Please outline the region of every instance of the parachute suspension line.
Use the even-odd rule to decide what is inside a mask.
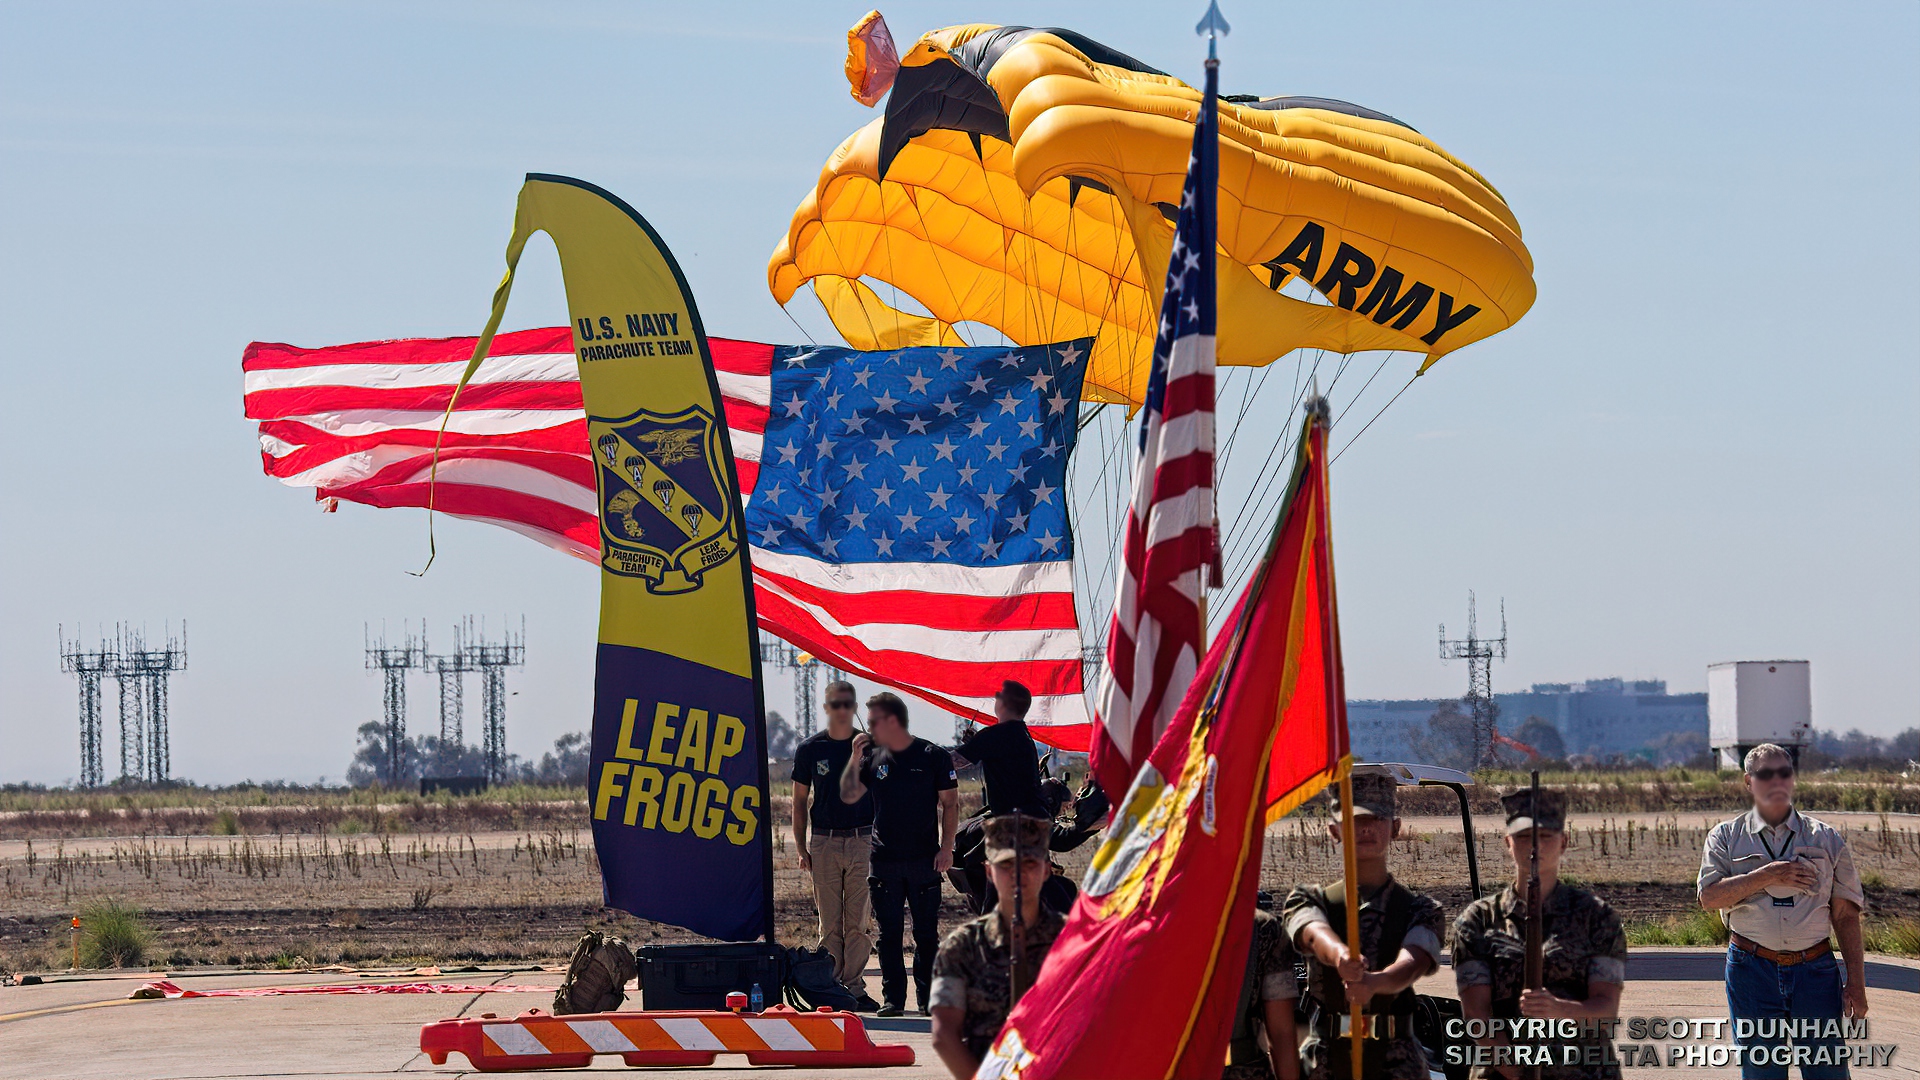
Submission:
[[[859,278],[850,279],[855,301],[859,303],[860,312],[867,323],[870,336],[877,345],[879,335],[873,322],[872,315],[864,301],[858,294]],[[852,267],[838,251],[832,232],[823,225],[820,234],[834,254],[834,259],[839,267]],[[832,311],[826,309],[825,301],[820,299],[816,287],[815,296],[827,313],[832,323]],[[883,238],[887,237],[884,219],[881,228]],[[889,263],[892,263],[891,253],[889,248]],[[884,193],[882,203],[884,214]],[[842,330],[842,338],[847,337]]]
[[[1107,410],[1100,406],[1087,406],[1086,424],[1095,427],[1093,437],[1098,441],[1090,456],[1080,459],[1089,463],[1098,462],[1098,471],[1087,483],[1086,489],[1082,494],[1079,524],[1083,530],[1092,518],[1092,511],[1097,508],[1100,512],[1099,518],[1111,531],[1112,513],[1111,502],[1106,489],[1112,442],[1108,437],[1110,425],[1101,421]],[[1090,614],[1094,611],[1097,594],[1094,590],[1094,579],[1089,578],[1088,609]]]
[[[1219,454],[1218,461],[1218,469],[1223,473],[1228,463],[1239,431],[1250,409],[1251,402],[1258,397],[1273,369],[1273,364],[1263,365],[1257,380],[1248,372],[1243,382],[1243,396],[1235,421],[1227,439]]]
[[[1258,541],[1264,533],[1253,527],[1240,540],[1240,546],[1222,562],[1228,565],[1220,580],[1231,582],[1250,569],[1263,550]],[[1267,508],[1267,492],[1261,490],[1257,514],[1250,517],[1243,512],[1239,521],[1257,521],[1279,509],[1279,501],[1286,497],[1286,490],[1281,487],[1281,494],[1276,494],[1272,509]],[[1300,453],[1300,433],[1289,438],[1282,436],[1272,441],[1276,451],[1284,445],[1288,449],[1288,458]],[[1271,467],[1267,467],[1267,474],[1271,480]]]
[[[1260,515],[1248,515],[1249,507],[1264,507],[1280,470],[1274,469],[1276,455],[1292,445],[1286,436],[1292,419],[1324,356],[1324,350],[1315,350],[1315,360],[1305,379],[1300,378],[1305,356],[1297,361],[1293,400],[1276,432],[1267,455],[1236,515],[1236,520],[1222,546],[1231,553],[1230,558],[1237,560],[1243,551],[1258,546],[1252,542],[1268,531],[1249,523]]]
[[[920,234],[928,243],[932,244],[932,235],[917,201],[909,190],[896,182],[906,196],[907,203],[913,210],[916,219],[919,223]],[[958,297],[951,282],[943,271],[936,275],[947,289],[954,310],[958,312],[960,308]],[[956,336],[960,337],[969,347],[975,343],[962,331],[960,320],[951,324]],[[883,213],[885,184],[891,181],[882,181],[881,185]],[[893,263],[890,242],[888,249],[889,264]],[[939,262],[937,255],[932,259],[937,266]]]
[[[798,321],[793,315],[786,305],[778,305],[789,320],[810,343],[817,346],[817,343],[812,336]]]
[[[1002,271],[999,275],[1001,292],[999,308],[1002,324],[1008,321],[1008,290],[1011,286],[1012,272],[1024,255],[1026,263],[1022,276],[1023,294],[1022,300],[1023,314],[1028,317],[1033,328],[1038,329],[1033,293],[1031,235],[1031,199],[1021,199],[1021,229],[1016,229],[1007,224],[1011,219],[1003,208],[993,185],[989,179],[986,189],[993,206],[994,216],[1002,231]],[[984,173],[984,136],[975,140],[977,159]],[[1023,236],[1030,240],[1025,253],[1013,251],[1013,243]],[[999,328],[1002,337],[1012,341],[1003,328]]]
[[[1066,230],[1060,250],[1060,266],[1052,296],[1052,305],[1047,314],[1047,338],[1049,342],[1055,340],[1059,313],[1063,302],[1064,280],[1072,258],[1075,217],[1073,204],[1069,202],[1066,214]],[[1060,177],[1061,181],[1067,183],[1071,192],[1072,183],[1070,178]]]
[[[1076,218],[1071,177],[1061,177],[1069,186],[1065,236],[1060,250],[1060,270],[1056,278],[1056,286],[1052,294],[1052,305],[1047,311],[1046,340],[1050,343],[1057,340],[1057,325],[1059,313],[1063,303],[1064,281],[1069,265],[1076,263],[1074,242]],[[1082,278],[1076,269],[1076,295],[1081,295]],[[1091,349],[1087,361],[1091,367]],[[1081,390],[1084,396],[1084,378]]]
[[[1322,395],[1331,400],[1331,394],[1341,377],[1348,368],[1353,359],[1354,353],[1342,353],[1341,360],[1332,380]]]
[[[1083,646],[1091,635],[1095,645],[1104,645],[1112,618],[1113,584],[1121,544],[1124,538],[1122,515],[1126,512],[1132,493],[1130,483],[1132,455],[1121,455],[1121,448],[1131,446],[1129,410],[1118,403],[1103,403],[1094,407],[1094,418],[1101,444],[1099,472],[1089,498],[1099,503],[1106,530],[1101,574],[1088,579],[1087,607],[1090,625],[1082,627]],[[1107,292],[1095,325],[1106,326],[1121,301],[1126,272],[1138,261],[1138,246],[1131,246],[1121,264],[1119,246],[1115,246],[1115,264],[1105,269]],[[1091,519],[1084,511],[1079,519],[1083,526]]]
[[[1368,389],[1390,360],[1397,354],[1397,350],[1390,350],[1346,407],[1342,409],[1329,428],[1337,426],[1365,394]]]
[[[1357,434],[1329,459],[1329,466],[1337,461],[1384,413],[1389,408],[1393,405],[1420,376],[1421,372],[1417,370],[1402,387],[1362,428]]]
[[[1114,419],[1110,426],[1109,447],[1106,460],[1110,465],[1103,467],[1103,476],[1110,476],[1113,492],[1105,501],[1108,520],[1108,541],[1101,579],[1105,583],[1100,594],[1104,610],[1097,626],[1101,642],[1106,642],[1115,612],[1114,584],[1124,551],[1124,538],[1130,523],[1133,470],[1137,464],[1136,445],[1125,409],[1110,409]]]
[[[929,244],[933,243],[932,232],[925,220],[923,211],[914,192],[901,185],[901,189],[906,195],[908,205],[912,208],[919,227],[921,238]],[[961,330],[963,319],[952,324],[956,336],[960,337],[967,345],[976,347],[980,344],[977,339],[977,328],[971,336]],[[947,289],[954,308],[958,314],[960,306],[957,293],[943,269],[938,276]],[[936,253],[932,260],[938,265],[939,259]],[[889,262],[893,261],[889,248]]]
[[[1304,380],[1297,378],[1294,400],[1286,414],[1288,420],[1280,425],[1268,455],[1261,468],[1261,476],[1243,501],[1238,519],[1225,547],[1229,550],[1226,559],[1227,572],[1223,580],[1231,581],[1248,569],[1262,549],[1259,540],[1267,533],[1256,524],[1263,521],[1277,508],[1278,500],[1284,497],[1285,487],[1276,487],[1276,481],[1282,475],[1291,476],[1291,469],[1275,468],[1275,456],[1292,445],[1286,436],[1290,420],[1301,404],[1305,393],[1311,388],[1325,354],[1325,350],[1316,350],[1315,359]]]
[[[1116,405],[1101,410],[1114,416],[1114,423],[1103,426],[1106,442],[1101,466],[1100,491],[1107,528],[1107,542],[1100,581],[1107,582],[1090,597],[1089,610],[1095,614],[1095,630],[1101,643],[1106,641],[1113,615],[1113,584],[1122,550],[1133,491],[1132,471],[1137,455],[1120,451],[1133,448],[1130,410]],[[1139,252],[1137,244],[1128,246],[1124,263],[1107,271],[1108,293],[1100,315],[1099,325],[1107,325],[1115,309],[1121,306],[1126,273],[1138,263]],[[1111,494],[1106,493],[1109,477],[1113,480]],[[1126,388],[1131,401],[1134,386]],[[1096,602],[1104,605],[1104,611],[1094,606]]]
[[[1120,543],[1123,538],[1116,515],[1123,489],[1120,479],[1114,478],[1112,494],[1107,493],[1109,478],[1115,476],[1114,462],[1121,447],[1130,445],[1127,420],[1123,411],[1111,406],[1100,408],[1101,414],[1116,415],[1117,423],[1101,423],[1102,448],[1099,478],[1092,498],[1100,504],[1107,529],[1107,541],[1101,577],[1089,580],[1088,610],[1093,617],[1094,628],[1103,640],[1111,617],[1112,585]],[[1103,598],[1107,609],[1103,614],[1100,608]],[[1126,459],[1122,459],[1121,468],[1125,469]]]

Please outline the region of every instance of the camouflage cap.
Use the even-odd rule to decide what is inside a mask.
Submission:
[[[1356,766],[1352,769],[1351,780],[1354,796],[1354,816],[1372,816],[1390,819],[1397,818],[1397,781],[1393,775],[1382,770]],[[1341,814],[1340,789],[1338,784],[1328,786],[1331,813],[1337,817]]]
[[[984,842],[988,863],[1014,862],[1022,853],[1031,858],[1046,858],[1050,836],[1049,823],[1041,818],[1024,814],[1012,813],[989,818],[984,825]]]
[[[1536,809],[1531,788],[1524,788],[1503,796],[1501,800],[1505,809],[1507,822],[1506,834],[1511,836],[1528,830],[1536,824],[1542,830],[1563,831],[1565,822],[1565,793],[1544,788],[1540,790],[1538,804]]]

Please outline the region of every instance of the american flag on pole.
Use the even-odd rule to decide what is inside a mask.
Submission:
[[[1095,704],[1097,731],[1092,750],[1093,768],[1108,792],[1123,793],[1165,729],[1193,679],[1204,647],[1203,573],[1213,566],[1217,550],[1214,480],[1216,195],[1218,144],[1217,111],[1210,91],[1201,104],[1168,267],[1149,384],[1140,417],[1140,441],[1105,663]]]
[[[913,348],[886,353],[709,339],[746,507],[760,626],[831,664],[988,723],[1001,680],[1018,678],[1035,692],[1029,722],[1040,739],[1071,750],[1088,745],[1065,485],[1089,340],[1021,348]],[[386,507],[426,507],[436,430],[476,340],[465,338],[382,341],[313,349],[255,342],[243,356],[246,416],[258,421],[265,471],[288,485],[314,488],[317,498]],[[589,562],[599,562],[599,507],[570,327],[501,333],[452,412],[441,451],[434,505],[452,515],[501,525]]]

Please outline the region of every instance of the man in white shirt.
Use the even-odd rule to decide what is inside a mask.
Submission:
[[[1809,1047],[1811,1060],[1800,1058],[1801,1075],[1809,1080],[1833,1080],[1849,1076],[1841,1038],[1786,1038],[1781,1020],[1861,1018],[1867,1013],[1861,919],[1865,896],[1846,840],[1838,830],[1799,813],[1792,805],[1795,784],[1792,757],[1781,745],[1762,744],[1745,756],[1743,782],[1753,800],[1753,810],[1713,828],[1707,839],[1697,884],[1702,907],[1719,912],[1732,932],[1725,975],[1730,1012],[1736,1021],[1753,1021],[1753,1034],[1741,1039],[1743,1080],[1784,1080],[1799,1048]],[[1844,987],[1829,935],[1837,936],[1846,974]]]

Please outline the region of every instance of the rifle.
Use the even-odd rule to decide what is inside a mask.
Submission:
[[[1525,908],[1524,943],[1524,989],[1536,990],[1543,988],[1543,946],[1542,935],[1543,907],[1540,894],[1541,886],[1538,843],[1539,834],[1538,821],[1540,793],[1539,773],[1536,769],[1531,775],[1529,875]],[[1536,1064],[1528,1067],[1527,1074],[1530,1080],[1540,1080],[1541,1067]]]
[[[1024,830],[1015,828],[1015,873],[1014,892],[1015,906],[1011,921],[1009,1007],[1017,1004],[1030,981],[1024,936]]]

